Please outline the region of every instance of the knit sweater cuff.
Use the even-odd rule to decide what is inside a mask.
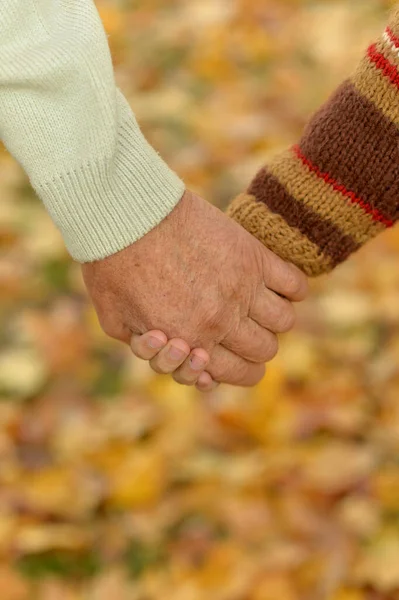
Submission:
[[[389,25],[379,40],[370,46],[354,75],[342,84],[329,100],[311,119],[299,143],[275,158],[259,172],[245,193],[235,199],[230,208],[230,215],[268,247],[286,260],[295,264],[312,277],[330,271],[369,240],[393,225],[399,219],[399,11],[395,10]]]
[[[33,185],[62,234],[68,250],[74,259],[80,262],[89,262],[107,257],[125,248],[143,236],[162,221],[172,211],[184,193],[185,185],[167,165],[145,139],[127,102],[120,96],[117,138],[113,153],[95,157],[70,171],[44,181],[31,179]]]

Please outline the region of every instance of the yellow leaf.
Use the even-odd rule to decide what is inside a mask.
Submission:
[[[366,596],[364,592],[356,589],[345,588],[340,590],[333,594],[333,596],[328,600],[366,600]]]
[[[76,517],[85,515],[91,511],[97,500],[98,491],[88,478],[81,475],[72,467],[48,467],[32,473],[22,472],[19,480],[16,484],[15,489],[23,502],[31,511],[41,513],[49,513],[53,515]]]
[[[397,511],[399,504],[399,468],[396,466],[384,466],[379,472],[375,474],[372,485],[377,499],[383,508],[387,510]]]
[[[310,448],[305,459],[303,474],[305,481],[310,488],[327,493],[338,493],[349,489],[359,483],[371,473],[374,461],[374,457],[369,449],[360,447],[354,444],[336,441],[324,446]]]
[[[15,572],[6,566],[0,567],[0,597],[4,600],[29,600],[31,597],[28,584]]]
[[[19,552],[26,553],[31,553],[42,552],[53,549],[72,550],[80,550],[88,545],[90,538],[88,534],[83,529],[78,526],[38,524],[34,525],[30,525],[22,526],[16,535],[14,541],[15,547]]]
[[[392,528],[384,531],[374,539],[360,560],[355,573],[356,579],[361,585],[370,585],[382,593],[388,593],[395,590],[399,587],[399,536],[397,530]]]
[[[261,582],[256,587],[254,592],[251,596],[251,600],[298,600],[298,596],[287,575],[281,574],[273,574],[271,573],[263,577]]]
[[[160,454],[154,450],[142,450],[132,449],[131,452],[124,456],[109,475],[109,482],[110,486],[109,501],[110,504],[119,508],[136,508],[148,506],[159,500],[165,488],[166,480],[165,466],[164,461]]]
[[[0,388],[7,390],[10,393],[20,396],[24,396],[34,394],[45,382],[47,375],[47,367],[43,360],[36,351],[28,349],[17,349],[10,350],[0,355]]]
[[[269,368],[264,378],[248,395],[248,404],[246,422],[247,429],[254,437],[261,441],[268,441],[270,434],[269,432],[273,415],[282,395],[284,384],[284,376],[281,364],[277,359]]]

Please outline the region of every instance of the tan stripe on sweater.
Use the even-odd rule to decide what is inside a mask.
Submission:
[[[330,271],[334,266],[332,259],[324,255],[318,246],[312,242],[296,228],[291,228],[279,214],[272,213],[264,203],[257,202],[254,196],[247,194],[240,194],[232,203],[229,208],[228,214],[267,247],[283,259],[295,264],[309,276],[316,276]]]
[[[358,244],[363,244],[369,239],[385,229],[383,224],[374,222],[371,216],[363,211],[361,207],[352,203],[339,192],[335,191],[330,185],[309,170],[298,157],[294,155],[292,151],[288,150],[277,157],[268,166],[268,170],[275,176],[291,195],[319,214],[322,218],[332,221],[345,234],[352,237]]]
[[[370,101],[389,119],[399,128],[399,91],[377,67],[366,58],[360,64],[355,74],[352,78],[352,82],[359,93]]]

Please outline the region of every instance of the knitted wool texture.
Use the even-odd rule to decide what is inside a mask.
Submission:
[[[146,141],[127,101],[116,86],[108,41],[93,0],[0,0],[0,137],[10,152],[19,161],[63,236],[69,252],[77,261],[86,262],[110,256],[133,243],[157,225],[172,211],[184,193],[185,185]]]
[[[229,210],[230,215],[269,248],[286,260],[295,264],[311,277],[330,271],[370,239],[394,225],[399,216],[399,9],[395,10],[387,28],[379,40],[370,46],[353,76],[342,84],[329,100],[311,119],[299,143],[277,157],[260,170],[246,192],[234,200]]]

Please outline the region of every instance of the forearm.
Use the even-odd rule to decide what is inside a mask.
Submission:
[[[84,262],[102,258],[118,251],[140,238],[161,221],[175,206],[183,194],[184,185],[146,142],[127,102],[116,87],[107,39],[93,0],[2,0],[0,15],[0,136],[9,150],[22,165],[53,219],[60,229],[70,252],[78,260]]]
[[[258,173],[245,194],[238,197],[230,206],[230,214],[267,246],[285,259],[294,263],[309,275],[315,276],[331,270],[370,239],[395,224],[399,216],[399,9],[393,14],[388,28],[378,42],[371,45],[353,76],[343,84],[310,121],[299,144],[274,159]]]

